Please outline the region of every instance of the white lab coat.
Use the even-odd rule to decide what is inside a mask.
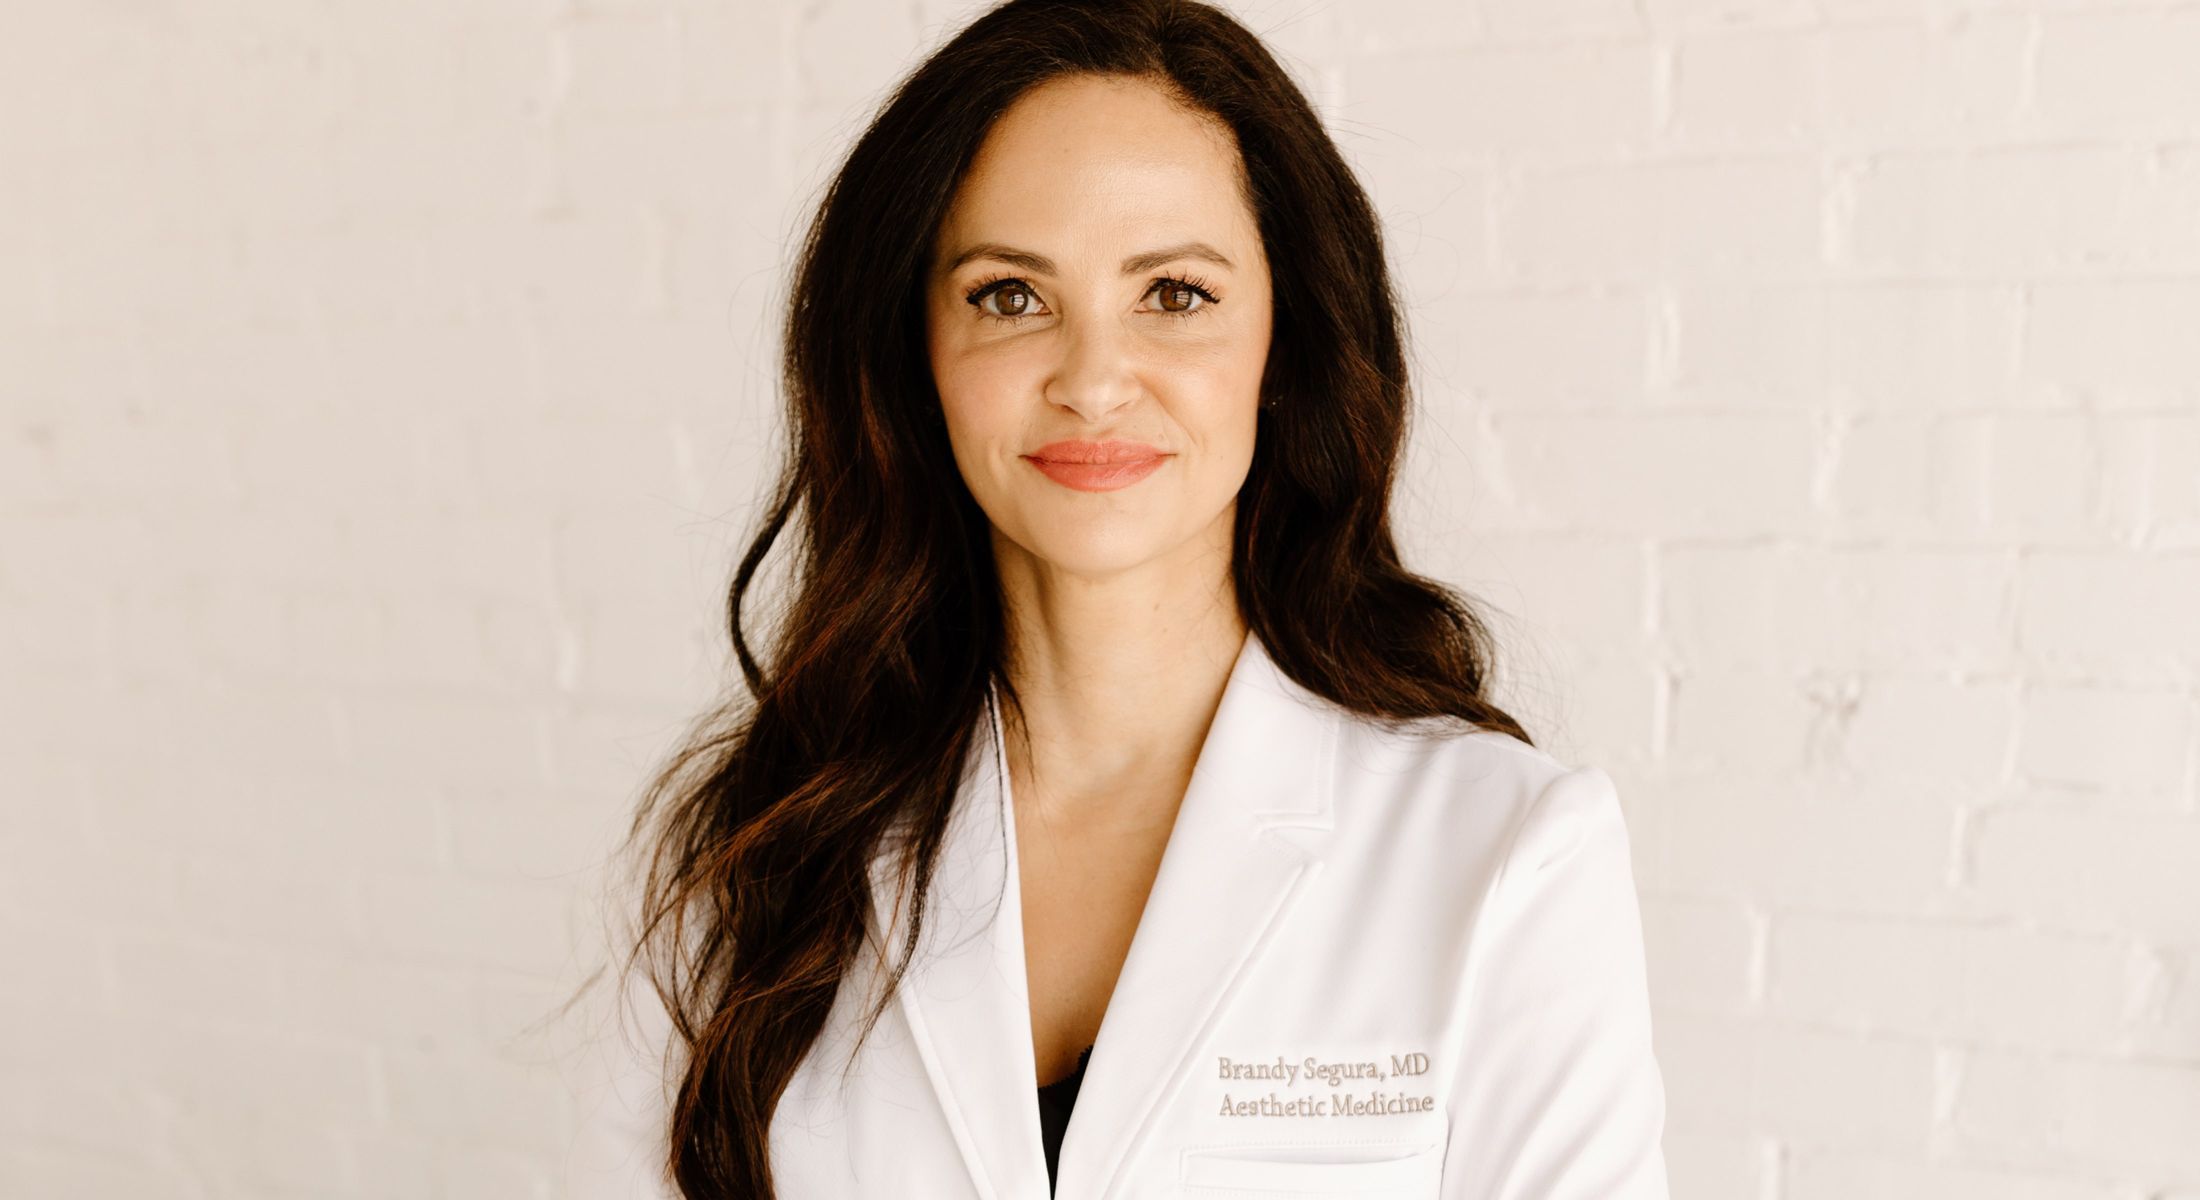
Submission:
[[[1229,677],[1089,1060],[1060,1152],[1058,1200],[1349,1196],[1369,1200],[1666,1200],[1663,1085],[1652,1045],[1640,920],[1626,829],[1611,779],[1597,768],[1571,769],[1508,734],[1386,731],[1320,699],[1286,678],[1251,634]],[[769,1135],[781,1200],[1045,1200],[1049,1193],[1036,1101],[1014,829],[997,713],[990,710],[966,770],[928,906],[922,957],[854,1060],[845,1056],[877,971],[859,965],[782,1100]],[[876,912],[895,933],[897,899],[882,860],[874,875]]]

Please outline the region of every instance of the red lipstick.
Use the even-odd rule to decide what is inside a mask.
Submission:
[[[1048,444],[1022,457],[1057,483],[1077,490],[1094,492],[1115,490],[1137,482],[1159,467],[1170,455],[1149,444],[1126,441],[1100,441],[1064,440]]]

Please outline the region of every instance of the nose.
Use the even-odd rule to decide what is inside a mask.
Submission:
[[[1062,324],[1061,357],[1047,385],[1046,394],[1048,401],[1073,411],[1090,424],[1102,424],[1137,400],[1142,390],[1133,363],[1131,335],[1116,318],[1089,314],[1071,317]]]

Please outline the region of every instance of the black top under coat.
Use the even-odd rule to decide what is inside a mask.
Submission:
[[[1069,1075],[1053,1083],[1039,1086],[1037,1092],[1041,1128],[1051,1195],[1055,1186],[1060,1147],[1093,1046],[1088,1046],[1080,1053],[1076,1066]]]

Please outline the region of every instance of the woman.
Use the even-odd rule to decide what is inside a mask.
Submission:
[[[1602,771],[1562,767],[1486,697],[1488,634],[1464,601],[1401,565],[1386,512],[1407,412],[1400,328],[1374,212],[1311,107],[1255,37],[1220,11],[1187,0],[1016,0],[979,17],[902,84],[850,152],[811,227],[794,284],[784,362],[792,447],[777,497],[733,584],[731,633],[755,702],[727,713],[657,779],[635,830],[651,834],[644,951],[680,1060],[664,1161],[682,1196],[1113,1198],[1289,1194],[1544,1200],[1664,1196],[1662,1087],[1651,1046],[1639,923],[1620,808]],[[768,671],[751,654],[740,616],[760,560],[791,526],[800,555]]]

